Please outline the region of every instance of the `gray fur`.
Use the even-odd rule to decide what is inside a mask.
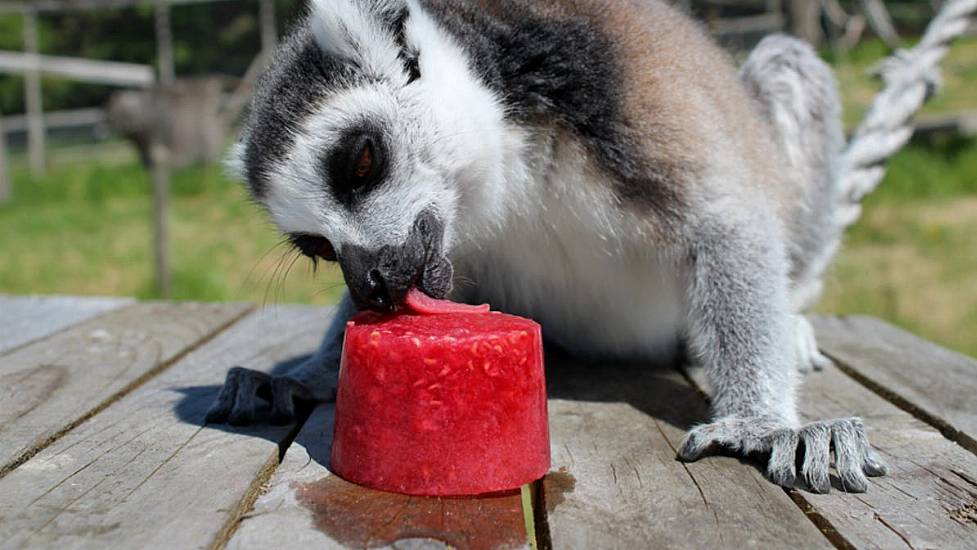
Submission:
[[[491,303],[497,308],[537,319],[549,339],[580,355],[644,360],[670,358],[680,343],[706,368],[713,394],[713,420],[692,429],[678,456],[693,461],[715,445],[735,453],[764,455],[771,480],[786,487],[795,484],[797,453],[804,452],[800,475],[816,492],[828,491],[830,452],[845,490],[865,491],[868,476],[885,473],[857,418],[800,425],[794,397],[798,371],[825,364],[801,309],[820,284],[806,277],[806,258],[820,250],[819,231],[832,215],[827,197],[841,140],[838,99],[831,73],[810,48],[784,36],[764,40],[737,77],[727,58],[696,24],[659,0],[622,3],[597,0],[535,0],[518,4],[485,0],[380,0],[361,5],[352,0],[317,0],[299,44],[316,43],[321,53],[286,46],[259,96],[243,141],[253,192],[285,232],[324,239],[334,245],[350,290],[317,355],[281,379],[233,368],[208,420],[251,421],[256,393],[268,393],[278,421],[292,417],[294,399],[328,400],[334,396],[343,329],[355,307],[388,308],[414,284],[437,297],[449,291],[452,275],[471,283],[452,286],[453,299]],[[367,188],[344,189],[320,163],[343,148],[365,118],[383,135],[385,177]],[[378,274],[390,283],[389,301],[373,301],[363,279]],[[340,75],[303,76],[317,58]],[[283,113],[274,98],[278,92],[289,102],[306,95],[310,100]]]
[[[764,39],[751,53],[739,72],[741,80],[761,107],[761,111],[778,135],[778,141],[787,164],[788,184],[795,195],[788,227],[791,232],[790,249],[792,289],[795,301],[801,307],[808,307],[820,295],[821,283],[811,271],[811,262],[831,244],[825,237],[836,226],[832,208],[840,158],[845,142],[841,119],[841,105],[834,76],[829,66],[821,60],[807,43],[782,35],[774,35]]]
[[[267,184],[269,166],[286,155],[294,140],[300,121],[311,113],[316,100],[325,97],[331,88],[342,85],[352,77],[351,66],[342,60],[325,56],[316,46],[309,32],[304,27],[300,27],[279,45],[275,61],[258,81],[242,141],[245,145],[243,163],[252,193],[259,198],[264,194]]]

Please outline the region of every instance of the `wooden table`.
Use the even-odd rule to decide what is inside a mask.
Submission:
[[[295,306],[257,308],[246,304],[145,303],[113,299],[0,297],[0,547],[191,548],[379,547],[416,548],[449,545],[462,548],[524,547],[530,543],[519,492],[472,499],[409,498],[361,489],[332,476],[327,469],[333,406],[319,406],[301,423],[284,427],[234,428],[204,424],[203,417],[230,365],[270,369],[312,351],[330,319],[329,309]],[[548,370],[553,459],[552,473],[532,488],[534,532],[540,548],[693,548],[784,547],[976,548],[977,540],[977,363],[870,318],[819,318],[815,321],[821,345],[839,366],[806,376],[801,401],[803,414],[811,419],[860,414],[871,428],[871,438],[889,464],[891,475],[873,479],[867,494],[845,494],[838,486],[827,496],[779,488],[766,481],[754,462],[714,456],[689,465],[675,461],[675,450],[688,426],[706,418],[707,407],[693,375],[638,366],[585,365],[551,360]]]

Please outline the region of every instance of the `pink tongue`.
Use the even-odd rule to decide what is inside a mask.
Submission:
[[[471,305],[458,303],[447,300],[434,299],[415,287],[410,290],[407,295],[405,301],[408,308],[417,313],[429,315],[459,313],[486,313],[490,311],[490,307],[488,304],[476,305]]]

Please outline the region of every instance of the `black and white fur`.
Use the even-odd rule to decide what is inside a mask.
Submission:
[[[313,0],[309,16],[282,46],[258,87],[248,125],[235,152],[237,168],[280,228],[312,257],[337,255],[349,289],[317,355],[291,373],[277,378],[241,368],[232,369],[208,421],[252,422],[258,392],[269,394],[276,422],[292,419],[295,399],[328,400],[334,397],[345,321],[359,309],[394,307],[413,284],[433,295],[480,303],[539,320],[548,339],[574,353],[587,356],[669,361],[682,349],[708,370],[715,419],[692,430],[678,455],[692,461],[713,446],[769,456],[768,474],[776,484],[794,486],[796,456],[804,448],[801,474],[813,491],[828,492],[830,453],[846,491],[866,491],[866,475],[883,475],[886,469],[869,446],[862,423],[856,418],[800,424],[795,403],[797,372],[822,365],[811,328],[800,314],[820,292],[820,281],[807,275],[809,261],[824,251],[819,235],[833,222],[829,198],[843,141],[834,77],[807,45],[781,35],[762,41],[736,76],[727,57],[684,15],[656,0]],[[382,176],[364,188],[350,189],[336,175],[334,158],[365,135],[381,149]]]

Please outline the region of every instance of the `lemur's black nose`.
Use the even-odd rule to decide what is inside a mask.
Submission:
[[[452,273],[450,261],[443,255],[443,225],[432,213],[425,211],[419,215],[406,239],[400,244],[389,244],[374,248],[351,244],[343,245],[338,252],[338,260],[355,306],[360,310],[389,311],[401,306],[408,291],[415,285],[431,296],[442,297],[450,290]]]
[[[370,308],[376,310],[390,310],[393,306],[393,301],[385,281],[381,272],[377,269],[373,269],[368,273],[365,285],[365,299]]]
[[[409,289],[417,284],[424,268],[424,255],[411,248],[387,246],[374,250],[348,245],[339,253],[339,262],[352,298],[358,309],[367,309],[377,311],[390,311],[401,304]]]

